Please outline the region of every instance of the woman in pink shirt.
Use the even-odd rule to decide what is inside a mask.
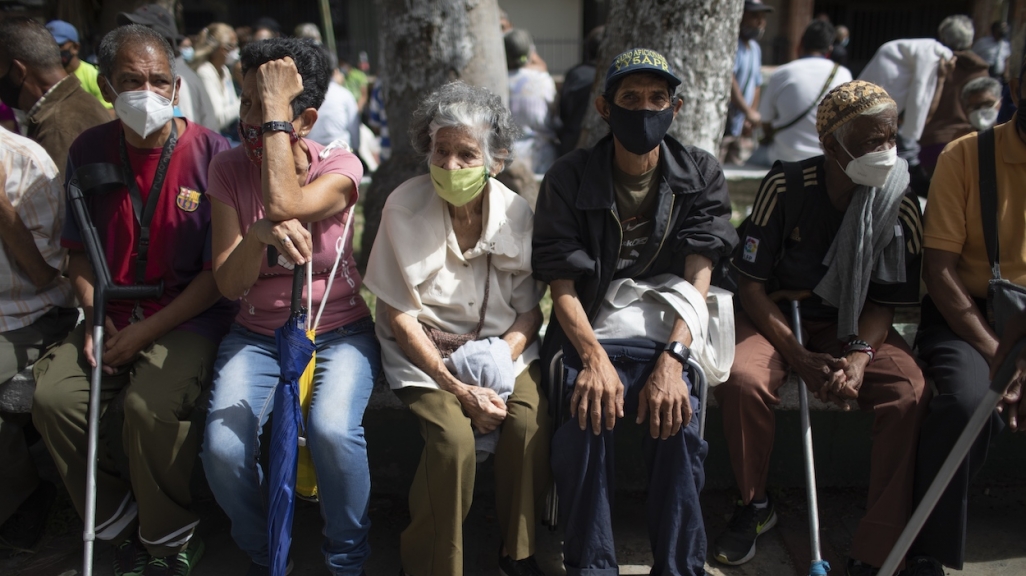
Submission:
[[[242,51],[243,86],[240,107],[240,147],[219,154],[211,164],[208,197],[212,203],[214,276],[221,291],[227,298],[240,300],[240,311],[228,336],[222,341],[214,368],[214,384],[202,456],[209,483],[219,504],[231,518],[233,539],[253,560],[248,574],[268,574],[267,514],[262,497],[264,479],[258,461],[260,432],[270,414],[280,369],[274,331],[288,319],[294,263],[311,265],[314,279],[303,294],[312,300],[311,317],[326,299],[318,329],[313,399],[307,420],[307,437],[317,474],[326,541],[323,548],[330,573],[359,575],[368,553],[370,479],[362,420],[381,362],[369,310],[359,294],[361,281],[352,256],[352,231],[345,226],[357,197],[363,167],[347,147],[323,146],[305,138],[313,127],[330,79],[326,53],[310,42],[287,37],[251,43]],[[267,246],[273,246],[281,256],[275,266],[267,265]],[[337,274],[331,279],[338,250],[342,251]]]

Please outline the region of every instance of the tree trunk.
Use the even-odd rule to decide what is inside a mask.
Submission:
[[[678,92],[683,99],[683,105],[668,133],[681,142],[694,145],[716,155],[724,129],[743,3],[737,0],[612,0],[604,40],[600,50],[598,71],[593,89],[593,98],[600,95],[604,86],[605,72],[616,55],[630,48],[648,48],[663,54],[682,82]],[[608,132],[608,127],[595,110],[591,109],[586,116],[578,146],[591,147]]]
[[[391,139],[391,156],[375,172],[364,202],[365,225],[358,262],[361,269],[365,266],[377,231],[383,206],[389,194],[402,183],[410,178],[427,172],[427,162],[413,151],[408,134],[409,122],[415,109],[425,97],[448,81],[460,79],[470,84],[487,88],[508,102],[507,75],[497,0],[377,0],[383,73],[379,78],[383,83],[389,132]]]

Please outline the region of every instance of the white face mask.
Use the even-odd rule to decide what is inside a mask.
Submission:
[[[226,54],[225,65],[230,68],[239,61],[240,55],[240,51],[237,47]]]
[[[994,126],[997,120],[999,112],[996,108],[990,107],[973,110],[969,115],[968,119],[970,123],[976,130],[980,131],[985,130]]]
[[[844,150],[852,159],[843,170],[855,184],[878,188],[884,185],[897,160],[897,151],[895,146],[885,150],[870,152],[857,158],[852,155],[842,143],[838,140]]]
[[[173,102],[174,94],[174,88],[171,100],[148,90],[125,91],[118,94],[108,80],[108,85],[117,96],[114,105],[114,109],[119,119],[134,132],[145,138],[164,127],[173,118],[174,112]]]

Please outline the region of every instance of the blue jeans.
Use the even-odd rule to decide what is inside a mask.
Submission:
[[[313,398],[306,423],[308,443],[317,472],[319,495],[326,539],[322,549],[332,575],[359,575],[370,552],[368,507],[370,495],[370,477],[362,419],[380,366],[380,353],[371,318],[365,318],[330,332],[317,335]],[[280,379],[275,337],[257,334],[235,324],[221,343],[214,369],[213,393],[201,458],[214,497],[232,521],[232,537],[257,565],[269,564],[266,505],[267,489],[259,461],[259,435],[273,407],[273,392]]]
[[[681,375],[690,389],[690,401],[694,416],[687,427],[665,440],[651,438],[646,428],[642,442],[648,474],[646,521],[654,560],[651,574],[661,576],[695,576],[705,574],[706,538],[699,497],[704,484],[704,459],[708,451],[708,444],[698,436],[699,404],[695,388],[686,376]],[[551,448],[551,463],[559,497],[559,519],[564,528],[564,562],[568,576],[614,576],[618,574],[611,515],[614,492],[614,434],[619,427],[594,435],[590,425],[583,432],[572,418],[557,429]],[[637,413],[639,395],[662,352],[662,346],[649,340],[603,340],[603,345],[625,388],[625,416]],[[566,378],[565,397],[570,398],[581,364],[572,346],[565,345]]]

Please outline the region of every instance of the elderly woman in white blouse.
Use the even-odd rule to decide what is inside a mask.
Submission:
[[[549,421],[547,403],[539,389],[540,371],[537,335],[542,319],[538,303],[545,288],[530,275],[533,214],[527,202],[493,178],[509,161],[518,130],[500,99],[486,90],[453,81],[428,97],[415,114],[409,130],[416,150],[427,157],[431,174],[410,179],[393,192],[385,205],[364,283],[378,297],[376,330],[382,347],[384,371],[391,388],[418,418],[425,446],[410,492],[411,523],[401,536],[401,558],[406,575],[463,575],[462,524],[472,504],[477,459],[495,454],[497,514],[503,539],[498,566],[507,574],[542,574],[534,560],[536,514],[548,484]]]

